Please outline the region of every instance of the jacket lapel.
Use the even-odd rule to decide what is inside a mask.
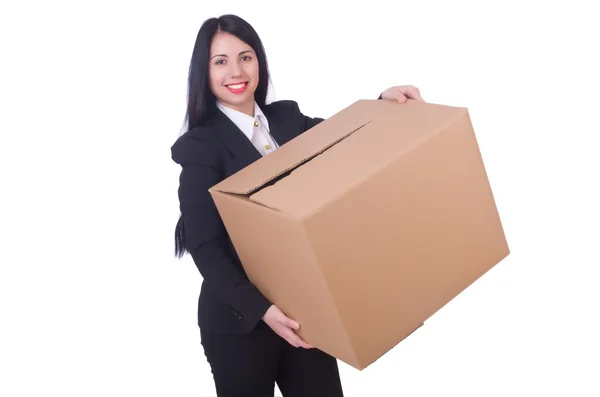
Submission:
[[[261,158],[261,154],[239,128],[222,112],[217,110],[214,115],[206,125],[212,130],[216,138],[228,149],[235,159],[235,166],[231,173],[234,173]],[[269,131],[279,146],[282,146],[290,140],[292,134],[288,131],[285,120],[272,112],[268,108],[263,110],[269,124]]]
[[[278,118],[276,113],[272,112],[269,106],[267,106],[262,110],[267,118],[269,125],[269,130],[274,139],[280,147],[282,146],[290,140],[291,136],[286,126],[286,122],[279,117]]]
[[[217,139],[221,141],[226,146],[236,159],[239,164],[240,169],[253,162],[259,159],[261,155],[240,129],[224,114],[221,111],[217,110],[210,123],[210,125]]]

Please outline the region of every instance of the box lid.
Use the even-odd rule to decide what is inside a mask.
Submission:
[[[256,191],[249,196],[249,200],[260,205],[292,216],[297,219],[307,218],[341,199],[378,175],[376,184],[367,191],[363,191],[364,199],[368,201],[370,196],[389,193],[403,187],[398,185],[396,176],[383,172],[392,164],[403,162],[420,153],[420,148],[436,137],[449,134],[454,137],[456,132],[473,136],[469,130],[470,122],[467,109],[412,101],[408,103],[389,102],[389,107],[382,112],[373,115],[372,120],[328,148],[275,182]],[[446,150],[457,155],[462,152],[462,148],[457,146],[461,140],[449,138]],[[437,162],[433,157],[429,159],[432,166]],[[337,118],[339,114],[332,117]]]
[[[222,192],[243,195],[251,194],[265,185],[301,165],[372,121],[379,115],[388,110],[393,105],[389,101],[381,100],[359,100],[331,117],[325,120],[292,140],[267,156],[261,158],[252,164],[214,186],[210,189]]]
[[[454,125],[466,125],[470,123],[467,109],[413,101],[403,104],[393,101],[371,100],[360,100],[307,131],[272,153],[262,158],[213,187],[212,190],[236,195],[261,206],[290,215],[297,219],[306,218],[345,195],[387,167],[415,150],[430,139]],[[382,184],[378,189],[381,193],[397,187],[389,180],[382,180]],[[447,150],[456,150],[449,146]]]

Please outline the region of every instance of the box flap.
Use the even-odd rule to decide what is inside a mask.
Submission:
[[[465,126],[468,121],[468,111],[464,108],[453,107],[413,101],[404,104],[394,103],[390,104],[389,110],[373,117],[373,120],[355,132],[301,166],[293,170],[290,174],[252,194],[248,199],[263,206],[301,218],[305,217],[355,188],[391,164],[406,156],[424,143],[453,126]]]
[[[359,100],[300,135],[267,156],[263,157],[211,188],[221,192],[243,195],[250,194],[282,175],[294,169],[338,142],[370,122],[380,114],[390,109],[391,103],[383,100]]]

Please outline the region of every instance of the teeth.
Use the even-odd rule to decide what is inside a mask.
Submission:
[[[244,87],[245,83],[241,83],[241,84],[228,85],[229,88],[236,89],[242,89],[240,88]]]

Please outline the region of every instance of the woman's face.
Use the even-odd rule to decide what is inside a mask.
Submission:
[[[258,85],[259,75],[259,66],[254,49],[233,35],[223,32],[217,32],[212,41],[210,50],[209,73],[210,87],[219,102],[229,107],[245,113],[253,114],[254,108],[254,93]]]

